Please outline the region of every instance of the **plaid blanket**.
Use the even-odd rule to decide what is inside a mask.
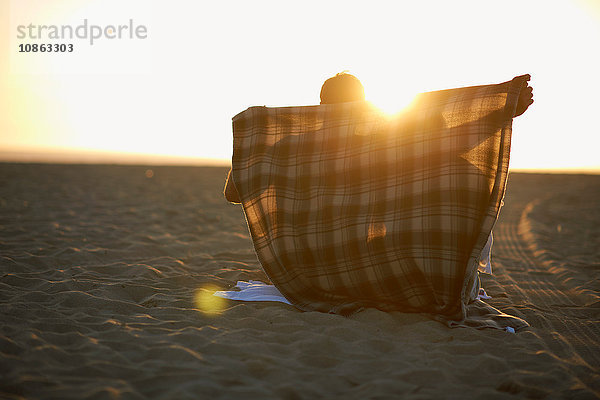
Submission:
[[[502,313],[474,298],[477,291],[479,257],[498,215],[507,180],[512,120],[522,85],[530,76],[524,75],[504,83],[421,93],[405,111],[393,116],[386,115],[366,102],[280,108],[252,107],[233,117],[234,146],[232,164],[232,177],[242,203],[256,253],[266,274],[288,300],[299,309],[348,314],[365,307],[374,307],[382,310],[430,313],[454,326],[497,327],[511,326],[518,329],[528,325],[525,321]]]

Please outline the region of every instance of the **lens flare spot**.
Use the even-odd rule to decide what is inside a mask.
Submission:
[[[226,304],[226,300],[220,297],[214,296],[214,293],[220,289],[218,287],[209,285],[209,286],[202,287],[196,291],[194,298],[194,303],[197,309],[201,312],[208,315],[217,315],[224,311]]]
[[[154,174],[153,170],[151,169],[147,169],[145,172],[145,176],[148,178],[153,178]]]

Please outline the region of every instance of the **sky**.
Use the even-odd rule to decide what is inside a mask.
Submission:
[[[94,155],[96,162],[112,158],[139,161],[148,154],[171,163],[229,163],[232,149],[231,117],[254,105],[280,106],[318,104],[320,87],[325,79],[347,69],[363,82],[367,99],[389,111],[398,110],[419,92],[508,81],[517,75],[531,73],[535,104],[513,123],[511,169],[590,171],[600,172],[600,128],[596,125],[600,88],[600,0],[506,1],[314,1],[290,2],[285,1],[99,0],[0,0],[0,50],[6,56],[0,57],[0,157],[43,158],[44,154],[58,154],[66,160],[77,159],[78,154]],[[84,21],[101,29],[129,25],[119,39],[101,37],[90,43],[90,30],[85,38],[48,38],[27,37],[19,38],[18,25],[49,26],[82,26]],[[74,45],[71,53],[19,53],[19,45],[44,43]],[[146,37],[129,36],[129,32],[140,26]]]

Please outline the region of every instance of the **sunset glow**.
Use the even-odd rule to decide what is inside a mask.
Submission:
[[[44,2],[37,0],[13,0],[0,4],[0,18],[11,27],[0,39],[4,54],[0,67],[0,104],[5,111],[0,118],[0,156],[37,153],[46,151],[134,153],[228,161],[232,150],[231,117],[252,105],[280,106],[318,104],[320,86],[325,79],[345,69],[362,80],[367,99],[389,113],[403,108],[418,92],[506,81],[517,75],[531,73],[535,103],[525,115],[515,120],[511,167],[518,169],[553,169],[600,170],[600,160],[597,155],[600,133],[594,123],[597,110],[596,92],[600,91],[600,56],[596,46],[600,41],[600,7],[593,1],[526,2],[510,1],[501,4],[472,1],[449,2],[433,1],[406,3],[378,1],[369,3],[307,2],[300,7],[286,2],[249,2],[221,3],[146,1],[117,2],[92,0]],[[15,24],[81,24],[84,20],[102,27],[131,21],[148,28],[146,40],[98,39],[92,46],[83,40],[75,41],[77,51],[70,54],[18,54]]]

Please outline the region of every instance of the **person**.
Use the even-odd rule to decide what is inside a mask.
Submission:
[[[331,104],[358,101],[365,101],[364,87],[357,77],[344,71],[326,80],[321,87],[320,96],[320,104]],[[520,93],[514,117],[522,115],[529,107],[534,102],[533,97],[533,89],[526,81]],[[227,200],[232,203],[241,203],[241,201],[233,180],[230,169],[227,176],[224,191],[224,195]],[[484,250],[491,248],[491,235],[490,239]]]
[[[364,88],[356,77],[344,72],[326,80],[321,89],[321,106],[303,107],[251,107],[233,118],[235,152],[225,191],[228,200],[242,203],[257,256],[271,283],[252,288],[238,281],[239,291],[220,292],[217,296],[246,301],[267,301],[277,290],[283,299],[301,310],[349,315],[365,307],[383,310],[427,313],[451,327],[463,326],[518,330],[529,326],[525,320],[504,313],[486,304],[480,290],[479,272],[488,272],[491,232],[501,206],[507,179],[512,119],[523,114],[533,102],[533,89],[529,86],[530,74],[520,75],[507,82],[422,93],[412,107],[396,117],[390,118],[365,101]]]

